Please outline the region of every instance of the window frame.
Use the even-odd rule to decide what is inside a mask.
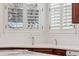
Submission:
[[[51,17],[50,11],[51,13],[50,3],[49,5],[49,9],[48,7],[49,13],[49,20],[50,18],[49,23],[49,32],[53,33],[51,32],[56,33],[75,33],[76,29],[75,25],[73,23],[73,28],[71,29],[53,29],[55,30],[51,29],[51,19],[50,15]],[[72,7],[72,6],[71,5],[71,7]]]

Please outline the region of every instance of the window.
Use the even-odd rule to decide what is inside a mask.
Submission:
[[[60,3],[58,4],[50,4],[50,9],[51,9],[50,13],[51,17],[51,23],[50,26],[51,24],[51,29],[72,29],[73,28],[72,21],[72,4],[66,3]]]
[[[37,8],[37,4],[28,4],[27,13],[27,19],[28,25],[28,29],[39,29],[39,10]]]
[[[62,4],[62,28],[65,29],[72,29],[73,28],[72,21],[72,4],[70,4],[64,3],[66,4]]]
[[[10,6],[8,8],[8,24],[9,28],[18,28],[23,27],[23,10],[21,6],[20,8],[20,3],[18,4],[14,3],[16,4],[12,3],[14,4],[10,4]]]
[[[51,29],[60,29],[61,27],[61,19],[60,21],[61,17],[61,4],[51,4],[51,13],[50,11],[51,15],[50,13],[51,17]]]

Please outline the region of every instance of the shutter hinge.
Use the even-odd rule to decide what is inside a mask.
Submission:
[[[42,11],[43,13],[43,9],[42,7]]]
[[[43,27],[42,25],[42,29],[43,31]]]
[[[49,30],[51,28],[49,25]]]
[[[7,9],[7,6],[5,6],[4,9]]]
[[[51,10],[49,7],[49,12]]]

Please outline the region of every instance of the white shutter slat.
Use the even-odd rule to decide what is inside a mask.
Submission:
[[[57,3],[53,4],[50,4],[50,9],[51,9],[50,14],[51,16],[50,15],[51,19],[51,29],[72,29],[73,28],[72,21],[72,4],[70,3]]]

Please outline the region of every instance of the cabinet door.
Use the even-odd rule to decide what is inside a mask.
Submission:
[[[79,23],[79,3],[72,3],[72,23]]]

